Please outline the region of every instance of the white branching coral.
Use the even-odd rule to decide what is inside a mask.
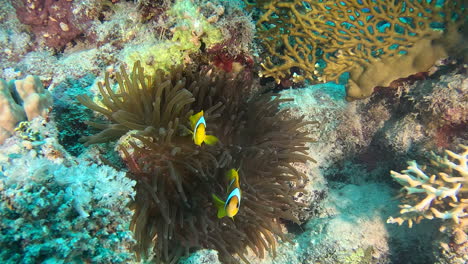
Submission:
[[[397,223],[400,225],[407,221],[410,228],[414,222],[418,223],[423,219],[430,219],[437,218],[445,220],[451,218],[456,225],[465,225],[461,222],[468,220],[468,167],[467,163],[468,155],[468,147],[463,145],[459,146],[464,150],[459,154],[446,150],[446,156],[441,157],[434,154],[430,166],[420,166],[414,161],[408,162],[408,168],[400,173],[391,170],[391,176],[399,183],[404,186],[402,190],[406,191],[406,195],[403,200],[404,204],[400,205],[402,209],[400,210],[401,216],[395,218],[391,217],[387,220],[387,223]]]

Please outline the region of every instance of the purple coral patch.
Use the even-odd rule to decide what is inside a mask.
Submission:
[[[38,42],[42,42],[46,45],[53,48],[61,48],[81,34],[85,28],[89,26],[91,19],[84,14],[73,14],[73,1],[61,0],[23,0],[19,1],[11,1],[16,11],[18,18],[23,24],[30,25],[32,31],[35,35]]]

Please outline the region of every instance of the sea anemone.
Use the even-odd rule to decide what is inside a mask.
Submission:
[[[287,109],[280,109],[280,104],[288,100],[269,93],[260,93],[258,88],[241,73],[234,77],[203,66],[196,68],[175,68],[168,74],[160,72],[153,76],[145,76],[143,69],[137,61],[130,76],[123,69],[115,75],[119,90],[114,93],[108,74],[103,85],[98,85],[102,98],[98,104],[85,95],[77,99],[91,109],[104,115],[110,122],[104,124],[89,122],[91,126],[103,130],[98,134],[84,138],[87,144],[112,141],[126,134],[126,139],[120,141],[120,152],[129,169],[129,177],[137,181],[137,194],[131,207],[135,210],[131,226],[138,244],[136,248],[137,257],[147,257],[152,251],[159,262],[174,263],[183,255],[197,248],[210,248],[218,251],[222,261],[230,263],[239,261],[236,255],[247,263],[247,247],[262,259],[266,251],[275,252],[276,238],[288,239],[282,228],[282,220],[299,222],[293,214],[305,205],[294,200],[294,195],[302,190],[306,176],[294,168],[293,163],[304,163],[308,161],[306,142],[312,141],[302,129],[308,122],[287,116]],[[239,211],[234,220],[227,218],[218,219],[211,195],[216,194],[225,198],[226,184],[225,173],[232,168],[239,169],[242,200]],[[189,117],[203,109],[205,116],[208,134],[217,136],[220,142],[215,145],[196,146],[189,131]]]

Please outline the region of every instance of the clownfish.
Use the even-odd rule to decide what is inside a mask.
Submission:
[[[233,217],[238,213],[240,205],[241,197],[241,192],[240,188],[238,170],[232,169],[227,172],[226,176],[229,182],[227,190],[228,196],[225,202],[218,197],[214,194],[212,194],[213,199],[214,203],[218,210],[217,215],[218,218],[222,218],[226,216],[230,217],[230,218],[234,219]]]
[[[194,143],[200,147],[203,142],[209,145],[213,145],[218,142],[218,138],[212,135],[206,135],[205,128],[206,130],[206,123],[205,119],[203,115],[203,111],[200,111],[200,112],[194,115],[193,115],[189,118],[190,120],[193,137]]]

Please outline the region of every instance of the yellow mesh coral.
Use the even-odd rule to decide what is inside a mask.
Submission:
[[[259,36],[271,56],[262,64],[263,70],[262,75],[275,78],[277,82],[292,75],[295,81],[309,80],[314,81],[336,81],[343,72],[350,72],[350,81],[347,87],[347,99],[357,99],[369,96],[375,86],[386,86],[395,79],[419,72],[428,70],[436,60],[450,55],[467,53],[467,49],[463,47],[463,34],[459,33],[468,16],[467,8],[462,0],[448,1],[439,5],[439,1],[384,1],[380,0],[306,1],[293,0],[285,1],[274,0],[263,6],[265,12],[258,22],[260,29]],[[300,70],[296,77],[291,71],[296,68]]]

